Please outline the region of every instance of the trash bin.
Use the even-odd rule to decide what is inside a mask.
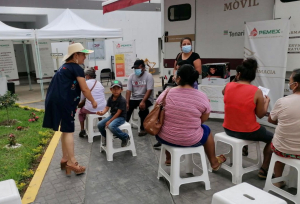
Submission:
[[[12,82],[7,82],[7,90],[11,92],[11,94],[15,94],[15,84]]]

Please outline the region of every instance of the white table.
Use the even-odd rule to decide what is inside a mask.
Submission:
[[[209,118],[215,118],[224,119],[224,97],[222,93],[223,88],[224,90],[225,85],[220,86],[216,85],[199,85],[197,89],[205,93],[210,101],[211,108],[211,112]]]
[[[6,77],[1,77],[0,75],[0,95],[4,95],[7,91],[7,81]]]

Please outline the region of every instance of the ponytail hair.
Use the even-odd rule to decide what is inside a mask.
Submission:
[[[191,86],[193,86],[194,82],[198,80],[199,74],[197,70],[191,65],[189,64],[185,64],[181,66],[180,67],[177,72],[177,76],[180,76],[181,81],[180,79],[178,86],[179,85],[183,86],[187,84]]]
[[[241,80],[250,81],[250,82],[254,80],[256,76],[256,72],[258,67],[257,61],[254,59],[252,58],[248,58],[244,61],[243,61],[242,65],[237,66],[236,70],[238,74],[239,73],[240,73],[239,80]]]

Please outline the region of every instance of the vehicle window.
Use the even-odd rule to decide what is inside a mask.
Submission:
[[[291,2],[300,1],[300,0],[281,0],[282,3],[287,3]]]
[[[189,20],[191,17],[191,5],[189,4],[181,4],[179,5],[174,5],[169,7],[168,10],[168,17],[169,21],[178,21]]]

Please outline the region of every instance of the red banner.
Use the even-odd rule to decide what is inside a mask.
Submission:
[[[136,4],[137,4],[149,1],[150,0],[119,0],[109,4],[103,5],[103,14],[114,11],[118,10],[135,5]]]

